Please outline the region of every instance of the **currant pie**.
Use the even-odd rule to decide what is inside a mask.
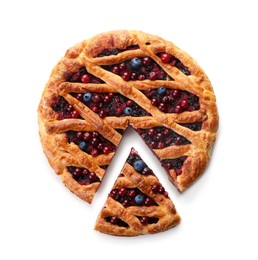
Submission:
[[[99,215],[94,229],[110,235],[121,236],[134,236],[161,232],[173,227],[180,222],[180,218],[176,211],[175,207],[164,188],[152,171],[142,159],[138,153],[132,148],[130,153],[122,170],[111,190],[103,208]]]
[[[211,151],[216,138],[218,119],[215,96],[210,82],[204,72],[192,58],[173,44],[158,37],[137,31],[114,31],[100,34],[82,42],[69,49],[53,70],[44,90],[38,109],[40,136],[44,151],[50,164],[58,175],[61,175],[64,183],[72,192],[87,202],[91,202],[99,186],[109,164],[128,126],[133,127],[157,157],[170,176],[171,180],[181,192],[193,183],[204,170],[210,158]]]

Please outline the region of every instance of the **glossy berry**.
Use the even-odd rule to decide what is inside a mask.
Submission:
[[[153,184],[151,188],[154,193],[158,193],[160,186],[159,184]]]
[[[110,219],[110,223],[115,225],[116,223],[117,225],[118,220],[119,220],[117,216],[112,216]]]
[[[160,57],[163,62],[165,63],[169,63],[171,59],[171,55],[167,53],[162,53]]]
[[[98,150],[96,149],[92,149],[91,151],[91,155],[94,157],[98,156]]]
[[[151,58],[147,57],[144,57],[142,60],[143,65],[145,66],[149,66],[151,63]]]
[[[124,71],[121,75],[121,76],[125,81],[129,81],[131,77],[131,73],[127,71]]]
[[[147,197],[146,197],[144,201],[144,205],[146,206],[150,206],[154,204],[153,200],[151,198]]]
[[[180,106],[185,109],[187,109],[189,106],[189,104],[187,100],[183,100],[180,102]]]
[[[83,101],[85,102],[89,102],[91,100],[92,96],[92,94],[88,92],[84,94],[83,97]]]
[[[89,83],[90,81],[90,76],[87,74],[83,74],[81,77],[81,82],[84,83]]]
[[[162,86],[157,89],[157,93],[161,96],[164,96],[166,92],[166,87]]]
[[[143,225],[147,225],[149,221],[149,218],[144,216],[140,218],[140,221]]]
[[[126,107],[124,110],[125,115],[132,115],[133,111],[131,107]]]
[[[97,177],[95,172],[90,172],[88,176],[88,177],[90,181],[94,181],[96,178]]]
[[[137,206],[138,205],[144,205],[144,195],[139,194],[135,196],[134,200]]]
[[[137,58],[133,58],[130,62],[130,67],[135,70],[137,70],[141,67],[142,63],[141,59]]]
[[[143,160],[136,160],[133,164],[134,169],[139,172],[140,172],[144,169],[145,165],[145,164]]]
[[[87,143],[83,141],[79,143],[79,147],[81,150],[85,150],[87,147]]]
[[[121,196],[124,196],[125,195],[127,191],[126,188],[121,188],[118,190],[118,194]]]

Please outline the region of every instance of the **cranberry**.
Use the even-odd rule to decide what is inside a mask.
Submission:
[[[100,110],[99,115],[101,118],[105,118],[107,116],[107,112],[104,110]]]
[[[171,55],[167,53],[162,53],[160,57],[163,62],[165,63],[169,63],[171,59]]]
[[[183,100],[180,102],[180,106],[185,109],[187,109],[189,106],[189,104],[187,100]]]
[[[110,223],[115,225],[116,224],[118,223],[119,218],[117,216],[114,216],[110,217]]]
[[[168,136],[169,135],[171,131],[170,130],[166,128],[166,129],[163,130],[163,134],[164,136]]]
[[[123,206],[125,207],[129,207],[131,204],[130,200],[126,199],[124,199],[122,203]]]
[[[124,196],[125,195],[127,191],[126,188],[121,188],[118,190],[118,194],[121,196]]]
[[[80,101],[82,101],[83,97],[83,94],[82,93],[78,93],[76,96],[76,98]]]
[[[136,195],[136,191],[135,190],[131,190],[128,192],[128,196],[131,198],[134,198]]]
[[[97,106],[94,106],[91,108],[94,113],[98,113],[99,110]]]
[[[123,61],[123,63],[119,64],[119,69],[122,71],[126,69],[126,65]]]
[[[146,206],[150,206],[154,204],[154,202],[150,197],[146,197],[144,201],[144,205]]]
[[[131,75],[131,80],[137,80],[138,76],[136,72],[133,72]]]
[[[145,58],[142,58],[142,64],[145,66],[149,66],[150,65],[152,61],[151,58],[147,57],[143,57]]]
[[[118,190],[114,189],[110,192],[109,196],[113,198],[114,199],[115,199],[118,193]]]
[[[91,155],[94,157],[98,156],[98,150],[96,149],[92,149],[91,151]]]
[[[160,186],[159,184],[153,184],[151,188],[154,193],[158,193]]]
[[[88,175],[89,174],[89,170],[85,168],[85,170],[84,168],[82,174],[84,175]]]
[[[176,169],[176,175],[178,176],[182,174],[182,169]]]
[[[118,115],[123,113],[123,109],[121,108],[117,108],[116,110],[116,114],[118,114]]]
[[[94,138],[99,137],[99,133],[95,131],[93,132],[92,133],[92,137],[96,137]]]
[[[94,94],[92,97],[92,101],[95,103],[99,103],[102,99],[100,95],[98,94]]]
[[[182,107],[180,105],[176,105],[175,108],[175,113],[181,113],[182,111]]]
[[[74,176],[78,177],[82,175],[82,169],[80,168],[75,168],[74,172],[73,173]]]
[[[149,79],[152,80],[156,80],[157,79],[157,75],[156,72],[153,71],[149,73]]]
[[[75,109],[73,112],[72,110],[71,116],[72,114],[72,118],[78,118],[79,114]]]
[[[163,186],[160,186],[158,190],[159,193],[162,194],[166,191],[165,190]]]
[[[90,81],[90,76],[88,74],[85,74],[81,75],[81,82],[84,83],[89,83]]]
[[[103,151],[104,154],[108,154],[112,151],[111,150],[110,146],[105,146],[102,151]]]
[[[90,132],[85,132],[83,136],[83,139],[87,141],[91,140],[92,138],[92,133]]]
[[[77,132],[76,136],[78,139],[82,139],[84,135],[82,132]]]
[[[153,98],[152,100],[151,98],[151,103],[152,105],[157,107],[159,104],[159,100],[157,98]]]
[[[152,141],[149,143],[149,146],[153,149],[157,148],[156,147],[156,142]]]
[[[126,106],[130,106],[130,107],[134,105],[134,101],[130,100],[129,99],[126,103]]]
[[[140,74],[138,77],[139,80],[145,80],[145,78],[146,78],[144,74]]]
[[[148,135],[151,137],[155,135],[156,131],[152,128],[148,130]]]
[[[161,110],[163,112],[165,112],[166,108],[166,105],[164,103],[160,103],[158,107],[160,111]]]
[[[165,198],[169,198],[168,192],[166,190],[163,194]]]
[[[142,217],[140,217],[140,221],[143,225],[147,225],[149,221],[149,218],[144,216]]]
[[[172,96],[176,98],[179,97],[179,93],[180,94],[178,90],[173,90],[172,92]]]
[[[96,173],[92,172],[90,172],[88,176],[88,177],[90,181],[94,181],[97,177]]]
[[[91,144],[95,147],[97,147],[99,143],[99,142],[98,138],[94,137],[95,138],[92,138]]]
[[[118,66],[114,66],[113,68],[112,66],[111,72],[115,74],[119,74],[120,69],[119,68]]]
[[[73,106],[70,104],[68,105],[66,110],[69,112],[73,111]]]
[[[111,100],[111,97],[109,95],[105,95],[107,96],[104,96],[104,101],[103,99],[104,103],[108,104]]]
[[[127,71],[124,71],[121,75],[121,76],[125,81],[129,81],[131,77],[131,73]]]

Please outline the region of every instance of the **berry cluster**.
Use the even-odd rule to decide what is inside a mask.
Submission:
[[[147,98],[151,100],[152,105],[156,107],[161,111],[165,113],[180,113],[186,111],[191,111],[198,110],[200,107],[199,102],[199,98],[195,95],[187,91],[180,90],[176,89],[171,89],[164,87],[166,86],[161,86],[157,89],[153,89],[147,90],[142,91],[142,92]]]
[[[67,169],[72,175],[73,177],[79,184],[84,185],[88,185],[95,182],[100,182],[100,180],[97,176],[95,172],[92,172],[85,168],[78,167],[72,166],[68,166]]]
[[[85,131],[87,132],[78,131],[80,132],[73,131],[69,131],[65,133],[67,134],[66,135],[69,143],[72,142],[78,145],[81,150],[95,157],[101,154],[108,154],[112,152],[115,152],[117,147],[112,143],[103,137],[102,135],[95,131],[91,132]]]
[[[188,140],[184,137],[178,134],[172,130],[168,128],[164,127],[153,127],[155,128],[143,129],[136,129],[136,130],[150,148],[155,149],[162,149],[169,146],[178,145],[183,145],[190,144],[190,141]]]
[[[161,163],[164,168],[168,171],[172,169],[174,169],[176,172],[177,176],[181,175],[182,174],[182,170],[181,169],[184,163],[187,158],[187,156],[183,156],[178,158],[172,159],[165,159],[161,160]]]

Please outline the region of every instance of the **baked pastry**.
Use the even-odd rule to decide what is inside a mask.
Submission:
[[[152,171],[142,159],[138,153],[132,148],[130,153],[122,170],[111,190],[103,208],[100,213],[96,222],[95,230],[111,235],[120,236],[134,236],[161,232],[173,227],[181,221],[173,203],[169,197],[167,192]]]
[[[50,164],[57,174],[61,175],[64,183],[72,192],[87,202],[91,202],[96,191],[117,148],[125,130],[128,126],[132,126],[139,134],[160,160],[161,164],[167,171],[172,181],[180,191],[186,189],[204,170],[209,160],[218,125],[218,117],[213,89],[205,73],[191,57],[173,44],[158,37],[137,31],[128,31],[124,30],[103,33],[82,42],[69,49],[55,67],[46,85],[38,108],[39,128],[40,136],[44,151]]]

